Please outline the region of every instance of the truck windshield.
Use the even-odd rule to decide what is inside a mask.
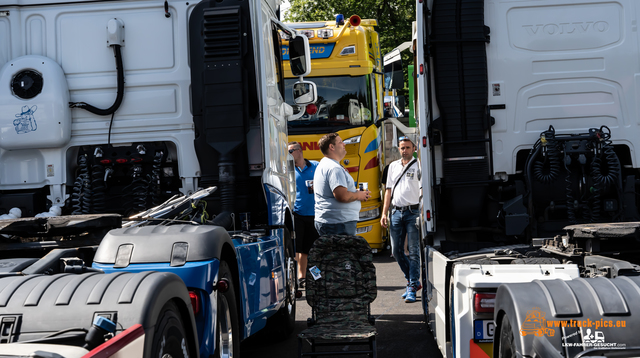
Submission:
[[[308,81],[312,81],[317,85],[318,100],[315,104],[307,106],[305,114],[300,118],[289,121],[289,127],[323,127],[337,125],[369,126],[373,119],[373,113],[369,75],[361,76],[308,77]],[[292,86],[299,79],[285,79],[285,101],[293,106],[295,115],[301,108],[293,103],[292,92]]]

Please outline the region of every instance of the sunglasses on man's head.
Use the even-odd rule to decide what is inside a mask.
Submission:
[[[292,148],[294,149],[290,149],[287,151],[291,154],[297,150],[296,148]]]

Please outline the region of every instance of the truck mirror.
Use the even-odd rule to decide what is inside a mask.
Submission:
[[[399,51],[395,50],[389,55],[385,56],[388,60],[384,64],[384,81],[385,89],[400,89],[404,88],[404,80],[402,66],[402,62]]]
[[[315,83],[307,81],[299,81],[293,85],[293,95],[294,103],[298,105],[304,105],[316,102],[317,100],[317,89]]]
[[[311,70],[310,53],[308,38],[303,35],[299,35],[289,41],[289,50],[290,66],[293,76],[305,76],[309,74]]]

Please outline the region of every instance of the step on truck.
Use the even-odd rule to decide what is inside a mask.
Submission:
[[[419,154],[423,170],[423,199],[421,216],[423,285],[422,302],[429,326],[443,357],[573,357],[595,355],[637,356],[639,314],[638,248],[638,192],[640,132],[638,98],[638,9],[635,1],[563,1],[417,0],[414,43]]]
[[[224,357],[239,356],[239,342],[265,328],[284,337],[292,331],[295,320],[296,264],[294,259],[292,205],[295,198],[293,160],[287,151],[287,119],[294,111],[285,101],[280,30],[291,36],[290,57],[300,81],[310,70],[308,40],[277,20],[279,2],[271,0],[164,1],[103,1],[9,0],[0,2],[0,216],[0,264],[0,351],[28,347],[9,343],[48,344],[52,354],[63,347],[77,351],[67,356],[104,356],[104,339],[116,335],[105,344],[133,349],[123,356]],[[293,84],[297,104],[314,101],[314,83]]]

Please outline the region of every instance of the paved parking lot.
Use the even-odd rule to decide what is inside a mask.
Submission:
[[[376,269],[378,292],[377,298],[371,305],[372,315],[376,317],[376,327],[378,331],[378,358],[384,358],[441,357],[430,332],[425,324],[421,306],[421,298],[419,293],[417,302],[411,304],[405,303],[400,296],[404,291],[405,280],[399,268],[393,258],[389,257],[388,251],[374,255],[374,261]],[[306,319],[311,316],[311,309],[303,297],[297,301],[296,323],[295,332],[287,340],[278,342],[267,336],[261,336],[253,337],[242,343],[242,358],[290,358],[297,357],[297,334],[306,328]]]

